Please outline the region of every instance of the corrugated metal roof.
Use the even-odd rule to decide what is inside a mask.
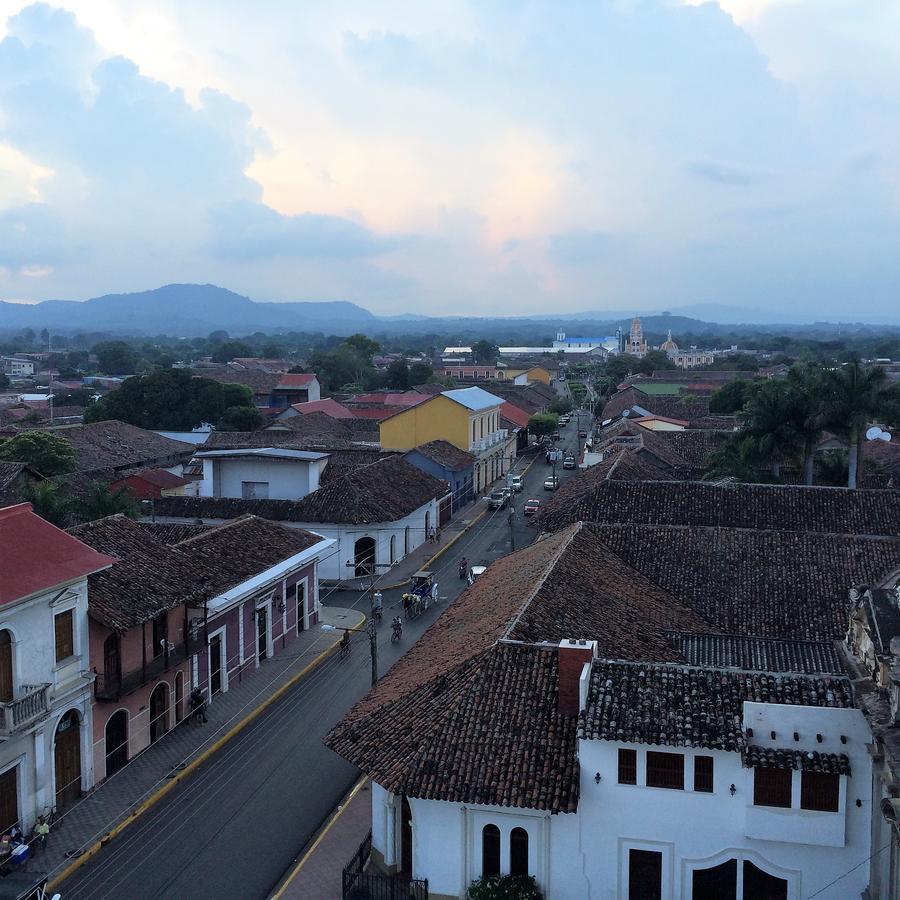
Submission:
[[[471,410],[477,411],[499,406],[504,400],[478,387],[469,387],[455,390],[442,391],[442,395]]]

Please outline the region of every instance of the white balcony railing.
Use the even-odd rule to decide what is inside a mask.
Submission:
[[[508,436],[508,429],[500,429],[486,435],[482,438],[472,442],[470,445],[470,452],[475,453],[483,452],[500,443],[506,440]]]
[[[20,690],[21,696],[10,701],[0,702],[0,736],[8,737],[25,729],[43,716],[49,713],[49,683],[39,685],[21,685]]]

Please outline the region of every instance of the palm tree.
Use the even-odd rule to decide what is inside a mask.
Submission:
[[[39,516],[54,525],[65,528],[69,523],[72,509],[72,502],[60,488],[59,484],[50,480],[44,480],[35,484],[29,485],[24,492],[24,499],[31,503],[33,511]]]
[[[800,455],[802,442],[794,422],[794,401],[784,382],[771,381],[762,385],[752,394],[739,417],[742,425],[741,436],[752,441],[760,458],[771,462],[774,478],[779,479],[782,463],[796,459]]]
[[[825,421],[829,427],[847,438],[849,445],[847,487],[856,489],[861,447],[866,428],[887,410],[894,399],[885,370],[879,367],[863,367],[857,360],[828,373],[825,408]]]
[[[822,370],[810,364],[797,364],[789,371],[787,379],[787,390],[790,401],[790,421],[801,447],[805,485],[812,485],[814,480],[814,453],[822,433],[824,416],[823,404],[826,392]]]
[[[733,479],[741,482],[752,483],[759,480],[759,474],[758,469],[760,461],[758,454],[758,449],[754,441],[740,435],[736,435],[710,455],[706,471],[703,477],[703,481],[709,481],[723,479]]]
[[[118,514],[123,514],[134,519],[138,513],[138,504],[128,489],[123,487],[111,492],[108,482],[94,481],[83,495],[72,502],[75,514],[82,523]]]

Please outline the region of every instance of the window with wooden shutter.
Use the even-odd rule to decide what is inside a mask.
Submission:
[[[684,758],[683,754],[648,751],[647,756],[647,768],[646,785],[650,787],[657,787],[675,789],[684,789]]]
[[[618,783],[623,784],[629,784],[633,785],[637,783],[637,754],[635,749],[619,749],[618,754]]]
[[[13,655],[12,635],[9,630],[1,630],[0,635],[0,702],[11,702],[14,698]]]
[[[60,662],[74,656],[74,611],[70,609],[56,615],[54,620],[55,632],[56,661]]]
[[[772,767],[756,767],[754,771],[754,805],[784,808],[791,808],[792,770]]]
[[[698,756],[694,758],[694,792],[713,792],[713,785],[714,763],[713,757],[705,756]]]
[[[801,775],[801,808],[807,810],[834,812],[839,810],[840,777],[838,774],[807,771],[803,771]]]
[[[17,779],[18,766],[13,766],[0,776],[0,832],[7,833],[13,825],[19,822]]]

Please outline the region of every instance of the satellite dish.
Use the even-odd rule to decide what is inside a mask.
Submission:
[[[889,443],[892,439],[892,434],[889,432],[883,431],[878,435],[878,439]]]
[[[874,440],[879,438],[882,432],[880,427],[876,425],[877,426],[871,426],[866,432],[866,436],[867,440]]]

